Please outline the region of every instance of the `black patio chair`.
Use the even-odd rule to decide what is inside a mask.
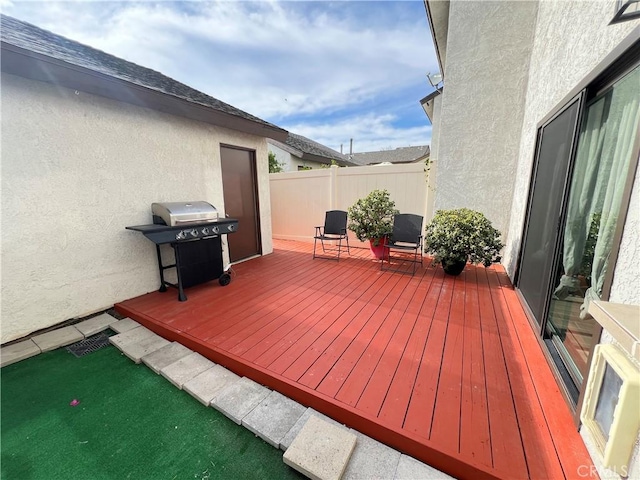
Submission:
[[[315,226],[316,232],[314,238],[314,247],[313,258],[335,259],[339,261],[340,255],[343,249],[342,241],[346,239],[346,249],[348,254],[350,254],[347,230],[347,212],[338,210],[326,211],[324,226]],[[318,240],[320,240],[324,255],[328,252],[337,252],[337,256],[322,256],[316,255],[316,245]],[[332,242],[338,242],[336,246],[331,247],[325,246],[325,241]]]
[[[412,214],[396,214],[393,219],[393,230],[391,236],[387,237],[384,243],[383,257],[381,263],[381,270],[393,271],[403,273],[410,273],[414,275],[418,264],[422,265],[422,228],[423,216]],[[406,269],[396,268],[392,268],[392,261],[396,261],[396,265],[409,262],[413,264],[413,268],[410,272]],[[392,256],[392,252],[400,253],[400,255]],[[385,267],[385,256],[389,267]]]

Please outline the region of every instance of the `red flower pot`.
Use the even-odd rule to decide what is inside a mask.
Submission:
[[[384,255],[388,254],[389,249],[383,246],[385,242],[385,238],[381,238],[379,239],[370,239],[370,248],[373,254],[378,260],[382,260],[383,256]],[[374,244],[377,243],[377,245]]]

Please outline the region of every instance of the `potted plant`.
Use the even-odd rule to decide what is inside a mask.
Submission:
[[[381,259],[384,252],[383,242],[383,238],[392,232],[393,220],[393,216],[399,212],[395,208],[395,203],[390,198],[388,190],[374,190],[365,197],[360,199],[348,209],[349,222],[348,226],[349,230],[353,231],[358,239],[363,242],[368,240],[372,251],[377,258]]]
[[[438,210],[433,219],[426,227],[425,238],[425,252],[433,256],[434,264],[441,263],[446,274],[458,275],[463,271],[467,261],[476,264],[482,263],[486,268],[495,262],[499,262],[501,258],[499,254],[504,245],[500,240],[500,233],[482,213],[465,208],[453,210]]]

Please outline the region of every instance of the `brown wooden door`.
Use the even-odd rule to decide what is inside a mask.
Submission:
[[[227,216],[239,220],[238,232],[227,235],[231,263],[261,253],[260,243],[259,214],[255,152],[231,147],[221,146],[221,160],[225,210]]]

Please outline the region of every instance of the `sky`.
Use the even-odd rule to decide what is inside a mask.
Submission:
[[[426,77],[426,73],[439,71],[422,0],[392,1],[226,1],[86,1],[73,2],[0,0],[0,7],[3,13],[157,71],[292,132],[303,135],[338,151],[349,153],[349,141],[353,138],[353,153],[430,144],[431,127],[419,101],[433,90]]]

